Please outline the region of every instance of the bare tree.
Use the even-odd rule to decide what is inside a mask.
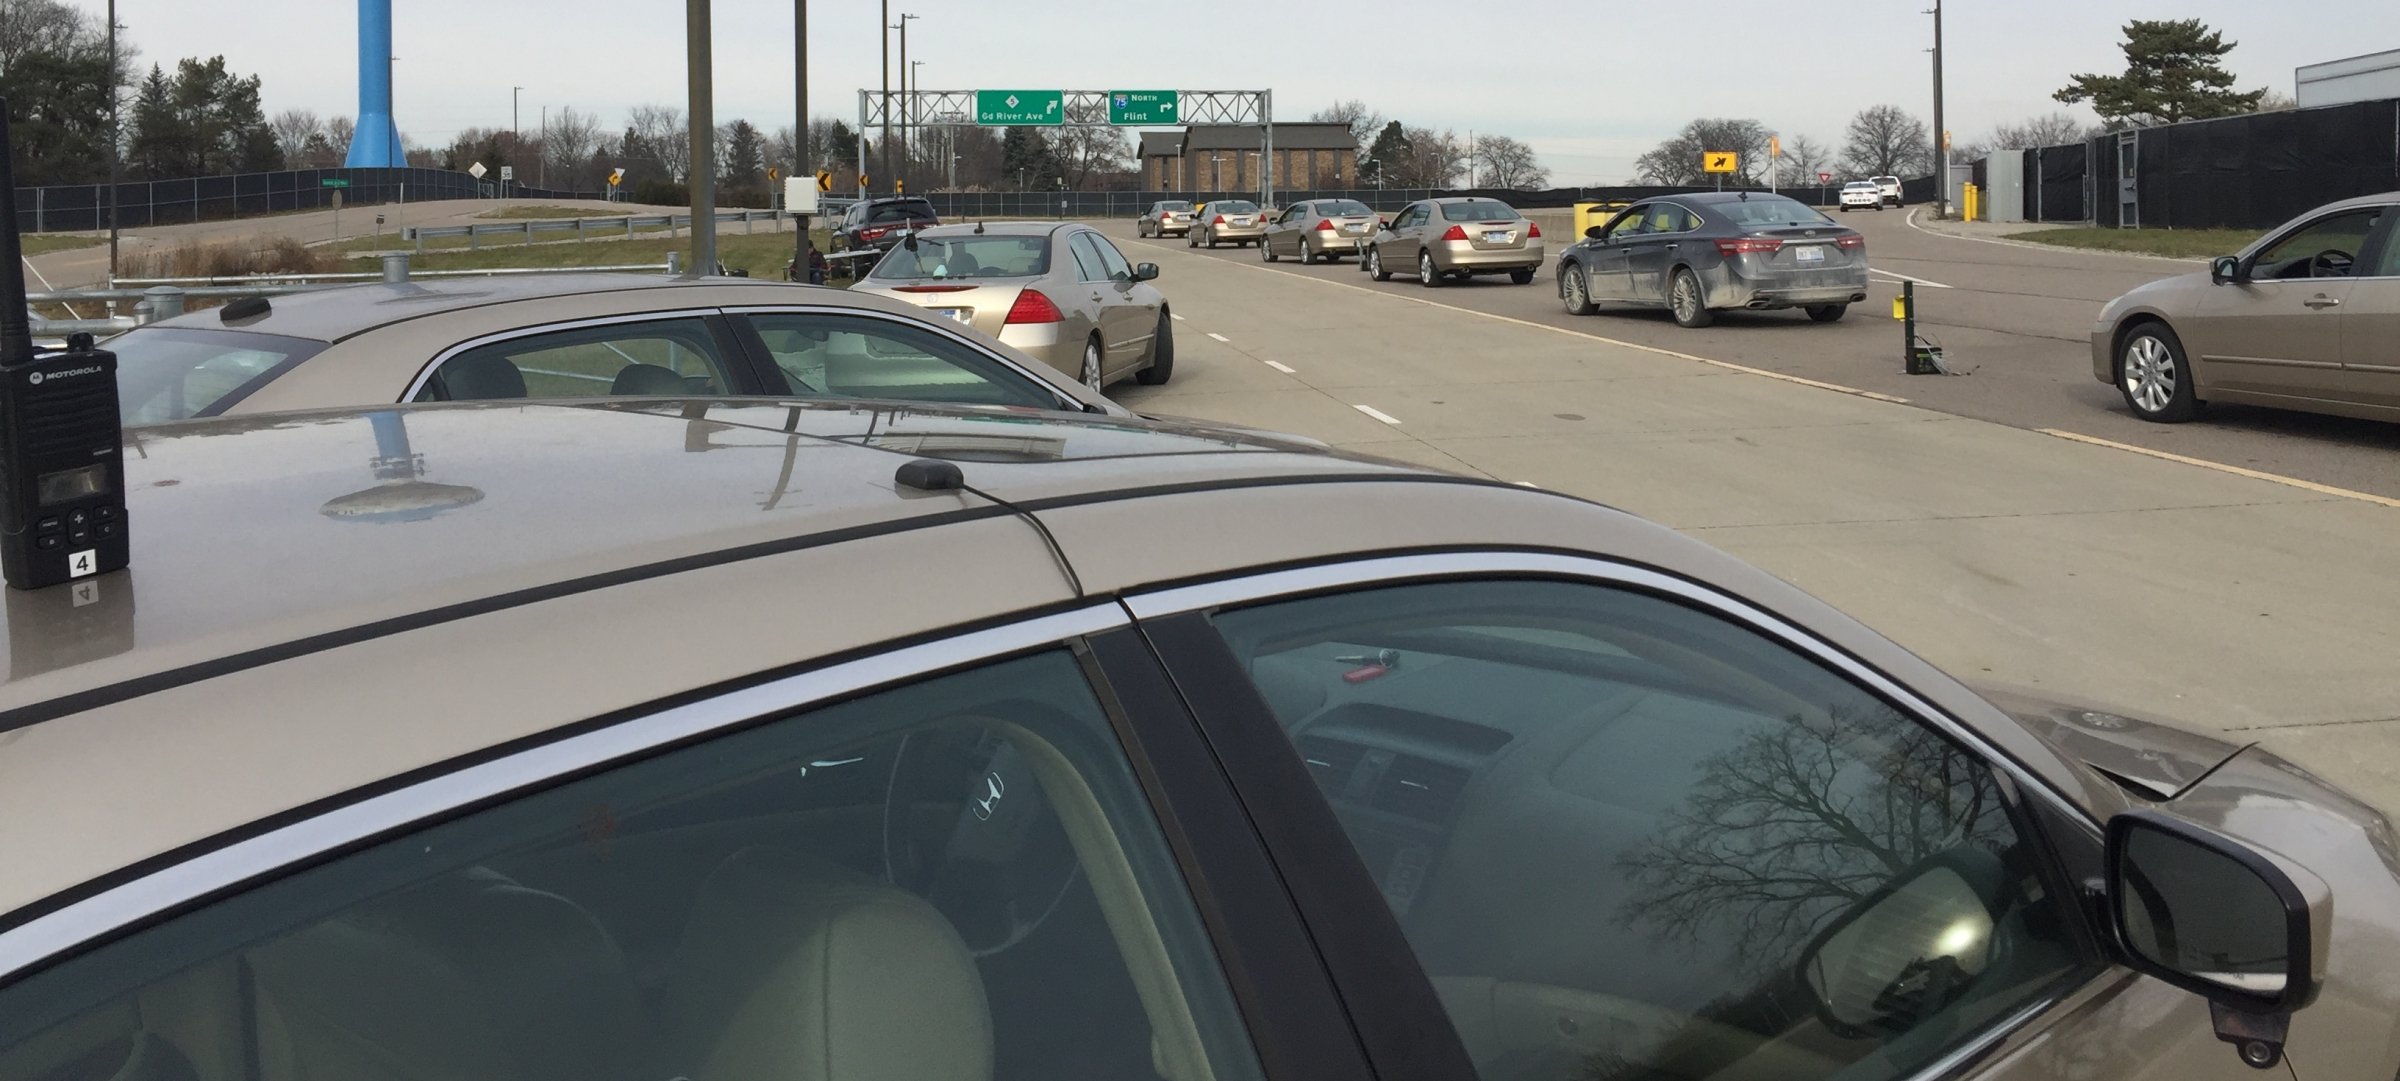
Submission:
[[[580,112],[569,106],[550,115],[546,120],[541,149],[553,187],[582,187],[586,180],[585,173],[593,150],[601,136],[597,119],[592,114]]]
[[[2029,118],[2019,123],[1998,125],[1988,137],[1979,141],[1979,145],[1987,150],[2021,150],[2085,141],[2094,130],[2070,114],[2062,111]],[[1960,155],[1971,158],[1983,155]]]
[[[1089,190],[1094,179],[1122,170],[1132,153],[1126,133],[1120,128],[1103,126],[1107,118],[1104,104],[1095,102],[1070,107],[1066,114],[1067,125],[1054,130],[1050,141],[1060,172],[1070,189]]]
[[[669,181],[681,184],[690,171],[693,150],[682,109],[669,105],[637,105],[630,110],[625,152],[628,157],[643,159]]]
[[[1770,133],[1760,121],[1742,118],[1703,118],[1690,121],[1678,134],[1636,159],[1637,179],[1644,184],[1697,185],[1713,181],[1716,176],[1703,170],[1705,152],[1732,152],[1737,154],[1737,172],[1725,177],[1728,183],[1750,186],[1762,175]]]
[[[1414,188],[1443,188],[1453,186],[1464,172],[1467,164],[1467,149],[1454,131],[1425,128],[1404,128],[1397,160],[1386,163],[1384,169],[1387,181],[1395,186]]]
[[[323,123],[314,111],[302,109],[287,109],[277,114],[270,123],[278,148],[287,162],[298,162],[305,158],[310,139],[323,131]]]
[[[1879,104],[1860,111],[1849,124],[1843,158],[1844,167],[1855,176],[1921,176],[1930,174],[1934,161],[1934,150],[1926,123],[1896,106]]]
[[[1778,180],[1782,186],[1805,186],[1819,183],[1818,173],[1831,171],[1832,155],[1830,150],[1809,136],[1797,135],[1783,143],[1783,156],[1778,166]]]
[[[2297,108],[2297,103],[2293,96],[2273,89],[2266,89],[2255,106],[2254,112],[2272,112],[2287,111]]]
[[[0,75],[6,75],[20,58],[36,54],[73,55],[106,46],[95,37],[104,33],[97,20],[58,0],[0,0]]]
[[[1529,144],[1511,137],[1493,134],[1477,136],[1472,151],[1476,173],[1482,186],[1520,190],[1539,189],[1548,183],[1549,171],[1539,163],[1538,157]]]
[[[1343,123],[1349,126],[1356,144],[1358,156],[1363,159],[1376,136],[1385,126],[1386,121],[1383,115],[1359,99],[1337,100],[1327,108],[1318,110],[1309,116],[1310,122],[1331,123]]]
[[[335,116],[325,124],[325,133],[331,150],[335,159],[346,159],[355,131],[355,120],[348,116]]]

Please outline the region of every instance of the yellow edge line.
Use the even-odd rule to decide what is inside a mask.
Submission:
[[[1228,260],[1214,260],[1233,266],[1365,293],[1369,295],[1433,307],[1688,361],[1804,386],[1895,404],[1910,404],[1906,398],[1713,359],[1576,330],[1341,282],[1318,277],[1271,270],[1265,266]]]
[[[2272,473],[2152,449],[2057,429],[2035,429],[2043,434],[2071,441],[2099,446],[2282,485],[2325,495],[2355,500],[2400,509],[2400,499],[2391,498]]]

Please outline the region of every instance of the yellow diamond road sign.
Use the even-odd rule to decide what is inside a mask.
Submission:
[[[1703,155],[1703,170],[1707,173],[1735,173],[1738,169],[1738,153],[1727,151],[1705,151]]]
[[[820,169],[815,175],[819,192],[831,192],[833,175],[830,170]]]

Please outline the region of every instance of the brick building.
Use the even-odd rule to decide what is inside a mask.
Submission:
[[[1155,191],[1238,192],[1258,190],[1263,132],[1255,125],[1195,125],[1180,131],[1145,132],[1140,135],[1141,176],[1145,189]],[[1357,143],[1348,125],[1340,123],[1292,123],[1274,125],[1274,185],[1281,190],[1340,189],[1355,188]]]

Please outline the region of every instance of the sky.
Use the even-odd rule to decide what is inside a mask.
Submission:
[[[1173,5],[1051,0],[889,0],[893,21],[910,12],[909,51],[926,89],[1022,88],[1272,90],[1277,118],[1298,120],[1338,99],[1355,98],[1410,125],[1510,135],[1532,144],[1558,185],[1625,182],[1637,157],[1696,116],[1754,117],[1780,133],[1837,145],[1849,116],[1870,104],[1896,104],[1931,120],[1931,0],[1626,5],[1532,0],[1488,7],[1441,0],[1210,1],[1206,48],[1186,44],[1193,21]],[[620,131],[630,106],[686,101],[683,0],[394,0],[395,108],[402,131],[423,145],[446,145],[460,128],[509,126],[513,86],[523,86],[517,123],[534,130],[544,108],[573,107]],[[2002,124],[2065,108],[2049,98],[2073,73],[2122,71],[2120,27],[2129,19],[2198,17],[2240,44],[2228,59],[2241,87],[2291,93],[2295,66],[2400,47],[2400,2],[2381,0],[1951,0],[1945,11],[1947,126],[1963,144]],[[147,62],[223,54],[233,70],[260,75],[267,112],[306,107],[328,117],[356,112],[356,8],[353,0],[117,0],[121,31]],[[714,0],[715,118],[745,118],[767,130],[790,124],[794,106],[794,0]],[[855,118],[860,89],[881,86],[880,0],[817,0],[809,5],[811,113]],[[70,0],[98,14],[105,0]]]

